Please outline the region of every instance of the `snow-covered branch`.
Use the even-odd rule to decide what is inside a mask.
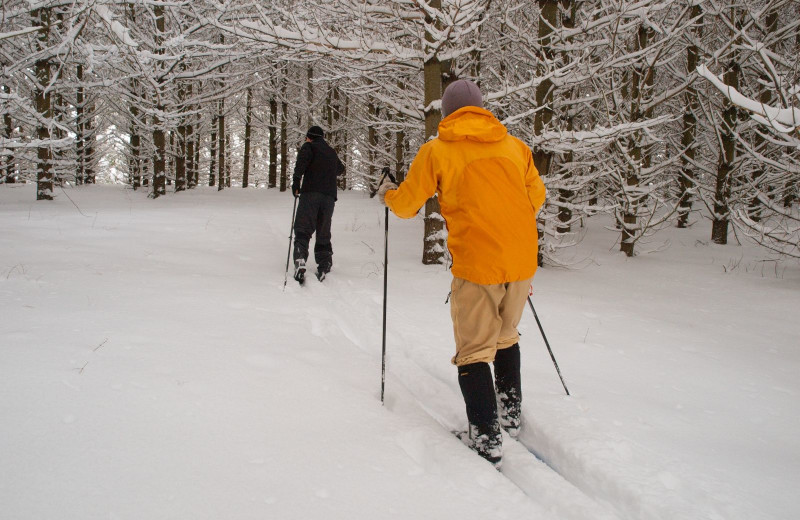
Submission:
[[[733,104],[751,113],[754,120],[768,127],[775,132],[783,134],[790,134],[797,133],[800,128],[800,108],[794,107],[774,107],[741,94],[738,89],[728,85],[720,78],[710,71],[706,65],[699,65],[696,72],[702,77],[706,79]]]

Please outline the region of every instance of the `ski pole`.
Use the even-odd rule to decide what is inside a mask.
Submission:
[[[292,220],[290,229],[289,244],[289,249],[287,253],[286,269],[283,289],[284,291],[287,284],[288,278],[288,272],[289,264],[291,253],[291,249],[293,234],[293,230],[295,215],[297,204],[298,197],[295,194],[293,207]]]
[[[570,395],[559,368],[542,326],[539,319],[532,302],[530,296],[528,296],[528,302],[543,338],[550,356],[554,364],[556,370],[567,395]]]
[[[383,303],[383,318],[382,341],[382,363],[381,386],[381,403],[384,404],[385,379],[386,357],[386,331],[387,309],[387,296],[388,274],[388,224],[389,210],[387,206],[385,209],[385,232],[384,265],[384,283],[383,290],[384,294]]]
[[[385,380],[386,358],[386,331],[387,309],[387,296],[388,274],[388,227],[389,209],[387,205],[385,210],[384,265],[383,305],[383,318],[382,341],[382,363],[381,386],[381,402],[384,406]],[[388,176],[390,180],[394,183],[395,179],[391,174],[388,167],[384,167],[382,171],[382,175],[378,185],[382,184],[383,180]]]

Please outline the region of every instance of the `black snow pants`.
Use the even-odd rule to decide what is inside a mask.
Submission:
[[[332,266],[331,223],[335,204],[335,199],[331,196],[316,192],[307,192],[300,195],[294,228],[295,236],[293,255],[295,261],[299,259],[307,260],[309,252],[309,244],[312,236],[316,231],[316,237],[314,250],[315,260],[319,271],[329,272]]]

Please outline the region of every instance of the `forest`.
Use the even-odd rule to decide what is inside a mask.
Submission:
[[[0,183],[36,182],[36,200],[50,200],[65,188],[101,182],[123,183],[156,198],[199,187],[288,189],[295,154],[309,125],[320,125],[348,168],[340,189],[371,190],[385,166],[401,179],[420,144],[436,135],[442,91],[453,79],[470,78],[480,84],[486,106],[514,134],[529,145],[549,193],[539,217],[540,263],[564,263],[558,252],[579,242],[584,219],[603,214],[617,231],[619,250],[629,257],[638,254],[647,240],[666,227],[706,226],[709,243],[755,241],[770,258],[800,258],[800,1],[796,0],[312,0],[128,0],[3,0],[0,16]],[[444,261],[442,224],[435,197],[425,205],[424,264]]]

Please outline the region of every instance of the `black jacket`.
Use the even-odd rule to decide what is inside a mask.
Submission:
[[[304,143],[299,151],[294,169],[292,189],[293,194],[299,190],[301,193],[314,192],[322,193],[337,199],[337,177],[343,174],[345,168],[335,152],[323,138],[316,138],[309,142]]]

